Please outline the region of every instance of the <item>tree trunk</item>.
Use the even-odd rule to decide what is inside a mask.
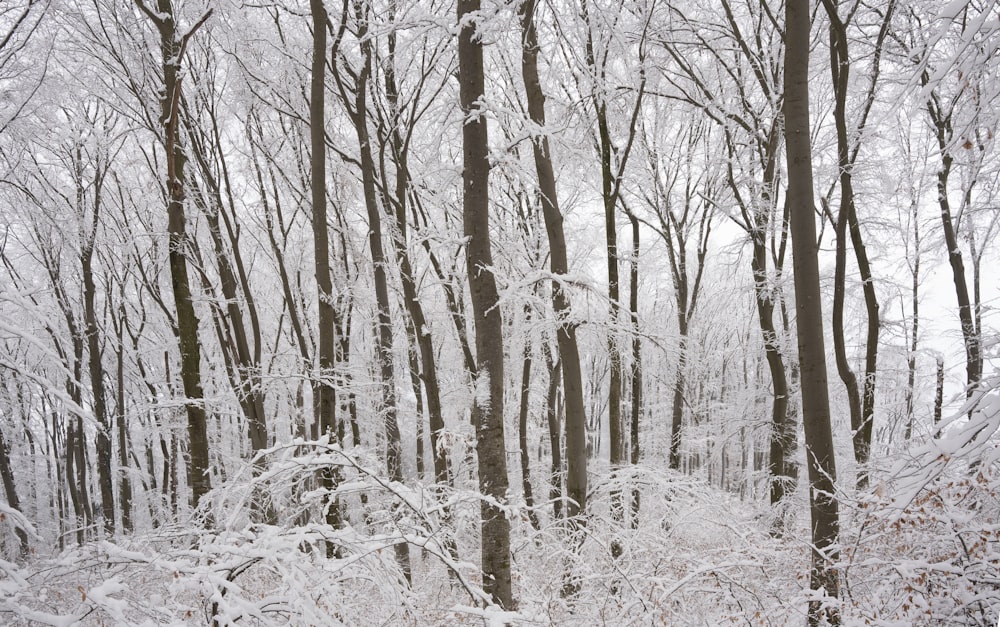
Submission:
[[[101,497],[102,516],[105,532],[110,540],[114,538],[116,527],[115,523],[114,484],[111,465],[112,461],[111,429],[104,378],[95,301],[96,288],[94,282],[92,269],[93,239],[82,248],[81,261],[84,289],[84,313],[88,350],[88,360],[94,411],[98,424],[96,435],[96,444],[98,463],[98,475]],[[98,207],[94,207],[94,228],[98,218]],[[97,184],[95,194],[99,194],[100,185]]]
[[[557,338],[566,406],[566,428],[568,468],[567,489],[569,498],[568,515],[572,517],[586,511],[587,484],[586,418],[583,397],[582,377],[575,324],[569,320],[571,301],[562,279],[568,272],[567,253],[562,215],[559,208],[554,170],[547,137],[543,132],[534,138],[532,146],[550,252],[550,270],[556,278],[552,284],[552,302],[557,324]],[[538,75],[538,42],[534,18],[536,0],[526,0],[519,8],[522,33],[522,73],[529,113],[532,122],[541,130],[545,127],[545,98]]]
[[[824,4],[830,20],[831,58],[831,72],[835,95],[834,117],[837,136],[841,194],[836,227],[837,235],[837,252],[834,309],[834,332],[838,371],[847,389],[850,406],[854,454],[858,467],[857,484],[860,490],[868,485],[867,465],[870,455],[874,410],[878,339],[880,329],[879,306],[874,289],[874,282],[856,211],[853,183],[853,167],[859,144],[855,143],[853,153],[848,134],[846,104],[849,87],[850,64],[846,24],[841,21],[837,12],[837,0],[825,0]],[[859,392],[857,380],[847,361],[843,325],[844,292],[846,276],[846,238],[848,227],[864,291],[867,318],[866,363],[863,390]],[[881,37],[877,48],[872,86],[859,126],[863,127],[867,113],[874,99],[874,83],[878,74],[878,60],[881,50]]]
[[[836,600],[839,595],[838,576],[834,567],[839,558],[839,514],[835,492],[836,470],[830,417],[816,236],[808,95],[810,20],[808,0],[789,0],[786,4],[785,61],[784,73],[785,99],[784,107],[788,181],[787,201],[790,205],[791,228],[793,249],[800,372],[802,383],[803,416],[810,484],[810,507],[813,549],[810,587]],[[825,610],[818,600],[809,603],[809,624],[820,624],[824,619],[839,625],[839,614],[836,609]]]
[[[520,466],[522,477],[522,489],[530,523],[536,531],[540,530],[540,524],[536,513],[530,476],[530,454],[528,448],[528,440],[527,436],[532,364],[530,340],[526,339],[522,364],[519,411],[518,418],[518,440],[520,455]],[[527,306],[526,316],[529,312]]]
[[[563,503],[565,496],[563,490],[563,474],[562,433],[559,408],[559,383],[561,375],[561,367],[558,358],[554,360],[547,350],[547,362],[549,374],[549,380],[546,401],[546,418],[551,452],[550,483],[549,498],[553,505],[553,518],[558,521],[563,515]]]
[[[681,466],[680,450],[682,434],[684,397],[686,356],[688,331],[685,317],[682,311],[679,315],[679,339],[677,364],[675,370],[671,409],[671,433],[668,463],[670,468],[674,470],[680,470]]]
[[[235,264],[229,257],[224,240],[220,218],[223,210],[222,192],[219,181],[213,175],[206,156],[207,149],[193,128],[193,121],[188,120],[193,154],[197,161],[206,184],[209,201],[204,211],[209,227],[220,285],[226,308],[219,311],[220,322],[226,327],[229,347],[223,346],[223,350],[231,353],[236,366],[233,370],[233,386],[247,421],[252,453],[254,455],[267,448],[269,443],[264,395],[261,382],[261,337],[252,295],[246,288],[243,293],[254,342],[252,350],[244,314],[240,306],[238,272],[242,266],[237,240],[230,239]],[[254,496],[253,513],[260,520],[275,524],[276,514],[266,494],[258,493]],[[258,474],[264,470],[264,459],[258,459],[254,465],[253,473]],[[242,287],[246,287],[246,281],[242,281]],[[218,147],[219,155],[224,152]]]
[[[919,332],[919,299],[921,244],[918,215],[918,203],[914,201],[911,207],[911,218],[913,222],[914,248],[914,256],[910,267],[912,279],[911,288],[911,297],[912,319],[910,331],[910,343],[907,363],[908,369],[906,403],[907,422],[905,436],[907,441],[911,438],[914,424],[914,406],[916,367],[916,354],[918,346]]]
[[[981,340],[976,325],[966,277],[963,258],[958,242],[948,196],[948,184],[953,161],[949,148],[953,133],[951,117],[951,112],[943,111],[939,100],[933,92],[927,101],[927,110],[936,134],[937,142],[941,157],[941,165],[937,175],[937,189],[941,220],[959,308],[959,315],[966,355],[968,395],[972,395],[973,387],[981,380],[982,368],[982,353]],[[931,80],[926,69],[921,75],[921,84],[925,89]]]
[[[499,504],[504,503],[508,486],[504,431],[504,376],[502,319],[493,268],[489,230],[489,201],[488,178],[489,172],[487,123],[479,108],[484,91],[483,45],[476,31],[480,8],[480,0],[457,0],[460,101],[463,114],[463,207],[467,270],[475,324],[477,368],[474,407],[480,491],[492,500],[481,501],[483,588],[498,605],[510,610],[515,608],[511,587],[510,548],[510,524]]]
[[[391,481],[403,482],[401,436],[398,423],[393,348],[393,335],[386,272],[386,262],[382,242],[381,215],[377,197],[375,164],[372,154],[367,111],[368,83],[372,66],[371,41],[368,37],[368,10],[360,1],[355,6],[355,18],[357,22],[362,61],[362,66],[356,77],[352,118],[359,144],[363,191],[368,220],[369,245],[373,267],[376,308],[376,351],[381,385],[376,397],[376,411],[382,417],[387,442],[386,461],[388,475]],[[411,578],[409,547],[407,543],[398,543],[394,545],[397,560],[407,581]]]
[[[133,530],[132,509],[132,485],[129,475],[129,464],[128,459],[131,446],[128,435],[128,426],[126,414],[125,396],[124,353],[124,321],[119,323],[116,355],[116,409],[117,433],[119,456],[119,488],[122,517],[122,528],[127,534]],[[137,472],[141,472],[141,468],[137,464],[136,468]],[[124,318],[124,305],[121,314]]]
[[[2,480],[8,505],[11,509],[21,512],[21,506],[15,483],[10,456],[10,449],[1,429],[0,432],[0,476]],[[25,530],[15,523],[15,534],[18,539],[19,545],[18,557],[22,562],[28,558],[30,550],[27,534]]]
[[[638,259],[640,251],[640,235],[639,222],[636,215],[629,213],[632,230],[632,255],[630,263],[630,316],[632,327],[632,360],[630,376],[631,382],[630,443],[630,461],[633,466],[637,466],[640,458],[640,443],[639,439],[643,397],[643,387],[641,352],[641,341],[639,333],[638,302]],[[632,488],[631,501],[631,526],[633,530],[638,528],[640,503],[640,492],[637,486]]]
[[[169,263],[176,310],[182,380],[188,425],[189,447],[188,473],[191,481],[193,507],[197,507],[200,500],[211,488],[207,423],[200,369],[200,345],[198,337],[198,319],[194,309],[186,256],[188,243],[185,214],[185,170],[187,157],[180,143],[179,127],[181,95],[180,67],[185,45],[194,32],[211,15],[211,9],[184,35],[177,32],[171,0],[157,0],[156,12],[151,11],[141,0],[135,0],[137,5],[156,26],[159,32],[162,59],[163,87],[161,99],[161,116],[167,168]]]
[[[935,426],[939,424],[942,417],[943,401],[944,379],[944,363],[943,356],[939,355],[936,362],[936,386],[933,421]]]
[[[309,112],[311,155],[310,169],[315,278],[317,287],[318,335],[317,357],[318,371],[313,381],[314,413],[315,427],[320,435],[336,440],[336,394],[333,384],[335,360],[335,336],[336,315],[333,302],[333,291],[330,268],[326,202],[325,87],[327,16],[322,0],[310,0],[313,28],[313,42]],[[341,527],[340,504],[337,500],[326,504],[325,521],[334,528]],[[320,483],[325,490],[333,490],[337,482],[337,471],[331,467],[320,472]],[[327,543],[327,557],[333,556],[336,550],[332,543]]]

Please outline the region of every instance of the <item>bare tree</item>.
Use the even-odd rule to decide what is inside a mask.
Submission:
[[[868,473],[866,467],[870,454],[874,416],[878,345],[880,326],[879,307],[869,259],[856,209],[853,173],[861,146],[861,138],[875,100],[883,48],[894,12],[895,2],[890,1],[885,11],[874,46],[869,85],[855,127],[848,130],[847,100],[851,85],[850,77],[851,63],[847,29],[857,10],[852,8],[845,19],[840,17],[837,0],[824,0],[823,4],[830,21],[831,74],[835,95],[834,118],[836,129],[840,195],[840,206],[835,220],[836,246],[833,316],[833,333],[837,370],[847,390],[853,435],[854,456],[859,468],[857,484],[860,489],[868,485]],[[859,392],[857,378],[850,366],[846,352],[843,321],[846,272],[846,242],[849,231],[860,275],[866,305],[867,333],[865,344],[865,373],[862,388]]]
[[[336,316],[329,258],[329,241],[327,221],[325,116],[325,81],[328,16],[322,0],[311,0],[313,35],[313,47],[309,107],[310,143],[311,147],[310,170],[315,279],[317,287],[318,333],[317,353],[318,371],[313,381],[313,395],[315,427],[321,436],[336,438],[336,396],[332,381],[335,362],[335,340]],[[326,503],[326,522],[336,528],[341,524],[339,502]],[[331,490],[336,484],[335,469],[329,468],[321,471],[321,481],[324,488]],[[333,553],[334,547],[332,543],[327,544],[328,555]]]
[[[563,228],[563,217],[559,208],[553,164],[547,136],[545,132],[545,97],[538,74],[538,56],[539,46],[535,22],[536,0],[526,0],[519,5],[522,37],[522,73],[530,120],[537,128],[538,134],[533,138],[532,147],[540,194],[540,200],[550,249],[550,270],[553,276],[551,299],[557,323],[556,335],[566,408],[566,427],[568,472],[567,477],[567,491],[570,499],[567,513],[571,518],[586,510],[587,489],[586,422],[579,352],[576,334],[576,323],[570,319],[571,303],[564,277],[568,274],[567,248]]]
[[[463,114],[463,205],[467,271],[474,317],[477,368],[473,411],[479,469],[479,485],[484,498],[481,503],[483,587],[496,604],[511,610],[515,606],[511,586],[510,553],[510,524],[500,505],[505,498],[508,482],[504,434],[504,357],[501,313],[493,266],[489,228],[489,170],[487,122],[481,111],[484,88],[483,44],[477,32],[480,7],[480,0],[459,0],[457,4],[460,101]]]
[[[368,126],[369,120],[368,101],[373,60],[372,40],[369,36],[370,31],[371,7],[367,2],[353,1],[354,20],[358,31],[354,33],[360,45],[361,66],[355,70],[344,65],[345,61],[336,57],[338,44],[345,31],[349,18],[349,5],[345,0],[334,47],[334,76],[344,104],[355,130],[359,147],[359,157],[364,199],[368,221],[369,246],[373,269],[374,290],[376,299],[376,322],[375,327],[376,357],[380,379],[380,391],[377,397],[377,411],[383,422],[387,444],[386,461],[388,476],[392,481],[403,482],[401,437],[398,423],[393,352],[393,336],[386,270],[387,262],[382,243],[382,216],[376,184],[377,173],[372,151],[372,141]],[[410,580],[409,544],[399,543],[394,548],[398,561],[406,579]],[[350,95],[341,73],[352,75],[354,82]]]
[[[174,296],[181,361],[181,376],[186,399],[185,404],[188,422],[189,452],[189,471],[194,507],[211,488],[206,412],[201,377],[201,354],[198,336],[198,320],[193,304],[192,290],[188,276],[187,250],[189,246],[185,214],[187,156],[180,142],[180,108],[182,88],[180,68],[188,42],[197,30],[212,15],[209,9],[186,33],[178,30],[172,0],[157,0],[156,11],[152,10],[141,0],[135,0],[136,5],[153,23],[159,32],[162,61],[161,123],[166,154],[167,170],[166,176],[170,271]]]
[[[835,492],[836,468],[831,428],[818,261],[818,245],[816,235],[808,88],[810,32],[809,0],[790,0],[786,3],[784,97],[786,157],[789,169],[787,199],[790,208],[799,357],[802,386],[803,419],[810,486],[810,508],[813,550],[810,588],[835,599],[839,596],[838,574],[834,566],[839,557],[839,527],[838,504]],[[816,626],[826,620],[834,624],[840,624],[837,609],[826,609],[821,601],[811,601],[809,607],[809,623]]]

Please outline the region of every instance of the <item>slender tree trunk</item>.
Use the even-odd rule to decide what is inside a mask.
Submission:
[[[668,463],[670,468],[674,470],[680,470],[681,466],[680,450],[682,437],[686,357],[688,328],[683,311],[678,313],[680,334],[679,332],[678,357],[675,372],[671,408],[671,436]]]
[[[547,351],[547,359],[549,374],[549,381],[546,399],[546,415],[551,453],[550,482],[549,498],[553,505],[553,520],[560,520],[563,516],[563,503],[565,496],[563,490],[563,480],[562,432],[559,407],[559,385],[561,374],[561,365],[557,357],[554,361]]]
[[[415,447],[417,480],[422,482],[425,478],[426,466],[425,458],[424,397],[421,380],[416,334],[413,328],[412,319],[406,321],[407,351],[411,387],[415,400]]]
[[[206,148],[193,130],[189,128],[193,153],[200,167],[210,200],[204,211],[209,227],[222,295],[225,300],[225,309],[219,311],[220,323],[225,326],[228,347],[222,349],[232,354],[235,367],[233,371],[233,385],[248,425],[252,456],[269,447],[267,423],[264,407],[265,401],[261,383],[260,345],[261,341],[252,294],[246,289],[243,294],[251,322],[254,344],[252,350],[244,314],[240,306],[240,284],[236,275],[240,266],[238,245],[232,241],[232,254],[236,260],[235,268],[226,249],[220,218],[223,208],[222,193],[219,182],[212,173],[205,154]],[[255,516],[259,519],[274,524],[276,514],[271,506],[267,495],[259,493],[255,496],[253,507]],[[258,459],[254,466],[254,474],[262,472],[265,465],[263,459]]]
[[[856,211],[853,183],[853,158],[848,134],[846,104],[849,87],[850,64],[846,24],[841,21],[837,12],[837,0],[824,0],[830,21],[831,71],[835,95],[834,117],[837,135],[841,194],[836,228],[837,234],[837,252],[834,306],[834,336],[838,372],[847,389],[850,406],[854,454],[858,467],[857,486],[864,489],[868,483],[867,466],[870,454],[874,409],[878,340],[880,329],[879,306],[874,289],[874,282]],[[847,361],[843,323],[844,294],[846,275],[846,239],[848,227],[862,282],[866,305],[867,328],[865,377],[862,391],[859,392],[857,380]],[[877,56],[882,51],[880,38]],[[871,105],[868,101],[863,117]],[[873,90],[869,96],[870,102],[874,97]],[[878,72],[876,55],[875,77]],[[858,154],[856,143],[854,155]]]
[[[535,509],[530,473],[530,457],[527,434],[529,411],[529,401],[531,382],[532,361],[530,341],[526,339],[522,364],[518,421],[518,439],[520,455],[520,466],[522,477],[522,489],[530,523],[535,530],[540,530],[540,524]],[[526,306],[526,316],[530,313]]]
[[[942,417],[943,401],[944,379],[944,363],[943,356],[939,355],[936,362],[936,386],[933,421],[935,426],[939,424]]]
[[[810,507],[813,549],[810,588],[822,591],[836,602],[839,595],[838,577],[834,566],[839,559],[839,525],[838,502],[835,495],[836,468],[831,428],[818,262],[813,187],[808,94],[810,15],[808,0],[789,0],[786,4],[785,59],[784,77],[785,93],[784,111],[788,178],[787,201],[790,205],[800,369],[802,380],[803,416],[810,484]],[[809,623],[819,625],[824,619],[839,625],[839,613],[835,607],[825,609],[822,603],[815,601],[809,603]]]
[[[96,318],[95,297],[96,289],[93,278],[92,266],[93,240],[83,248],[81,260],[84,289],[84,311],[88,350],[88,359],[93,401],[94,412],[98,422],[96,437],[96,445],[98,461],[98,474],[101,497],[102,515],[105,532],[109,538],[114,538],[116,528],[113,479],[111,466],[112,458],[111,430],[102,362],[98,328]],[[95,206],[94,214],[97,221],[97,210]]]
[[[319,372],[313,382],[314,418],[318,434],[336,440],[336,395],[334,385],[336,312],[334,306],[329,254],[326,196],[325,96],[326,42],[328,15],[321,0],[310,0],[313,29],[313,42],[310,93],[310,134],[311,154],[310,169],[315,277],[317,288],[318,330],[317,363]],[[326,523],[335,528],[341,527],[340,504],[335,500],[327,504],[325,512]],[[331,491],[337,484],[337,474],[335,468],[327,468],[320,472],[320,482],[323,488]],[[335,547],[327,543],[327,557],[335,555]]]
[[[837,218],[835,232],[836,240],[834,289],[832,319],[836,366],[847,393],[851,424],[854,456],[858,467],[858,488],[863,487],[861,478],[865,476],[864,468],[868,461],[867,448],[862,445],[862,403],[856,375],[850,367],[845,345],[844,314],[846,271],[846,255],[847,221],[846,208],[842,199],[840,211]]]
[[[178,34],[171,0],[157,0],[156,12],[151,11],[141,0],[135,0],[140,9],[151,19],[159,31],[162,58],[163,88],[161,99],[161,115],[167,167],[169,262],[177,319],[182,381],[184,390],[188,426],[189,448],[188,472],[191,482],[193,506],[197,507],[200,500],[211,488],[206,410],[204,405],[200,366],[200,345],[198,337],[198,320],[194,308],[186,255],[188,244],[185,213],[185,182],[187,157],[180,143],[179,127],[181,95],[180,67],[185,45],[194,32],[212,14],[210,9],[187,34]]]
[[[980,381],[982,372],[982,354],[981,339],[977,330],[965,272],[963,257],[958,241],[948,196],[948,186],[953,160],[948,147],[953,135],[951,113],[944,111],[938,98],[932,93],[927,102],[927,110],[936,134],[937,142],[941,157],[941,165],[937,175],[937,191],[944,236],[958,301],[959,315],[966,355],[968,394],[971,395],[974,386]],[[930,78],[926,69],[922,74],[921,83],[924,88],[928,86]]]
[[[919,297],[921,244],[918,215],[918,203],[913,201],[911,209],[911,218],[913,222],[914,246],[914,255],[911,268],[912,282],[911,287],[911,297],[912,319],[910,331],[910,342],[908,360],[908,371],[906,401],[907,422],[905,436],[907,441],[911,438],[914,424],[915,396],[916,357],[919,335]]]
[[[122,528],[127,534],[133,530],[132,511],[132,485],[129,475],[129,464],[128,459],[131,446],[128,435],[128,427],[125,402],[124,343],[124,322],[120,322],[118,330],[118,345],[116,353],[116,415],[119,458],[119,488],[122,517]],[[137,464],[136,468],[137,472],[141,472],[141,468]],[[124,307],[121,314],[124,318]]]
[[[21,512],[21,505],[14,478],[10,456],[10,449],[0,428],[0,476],[2,480],[8,505],[11,509]],[[30,548],[26,531],[19,526],[15,526],[15,534],[18,539],[19,547],[18,557],[21,561],[28,559]]]
[[[568,262],[562,215],[559,208],[554,170],[547,136],[542,132],[532,142],[533,152],[550,252],[550,270],[556,278],[552,284],[552,303],[557,322],[557,338],[566,406],[566,429],[568,466],[567,487],[569,499],[568,514],[571,518],[586,511],[587,487],[586,416],[583,395],[582,377],[575,324],[569,320],[571,301],[562,279],[568,272]],[[536,6],[535,0],[524,0],[519,9],[522,33],[522,73],[531,121],[540,129],[545,129],[545,97],[538,74],[538,43],[534,17]]]
[[[632,228],[632,255],[630,263],[630,316],[632,327],[632,359],[630,376],[631,382],[630,443],[630,461],[633,466],[638,466],[640,458],[640,423],[643,399],[643,387],[641,349],[641,341],[639,333],[638,302],[638,259],[640,251],[640,235],[639,222],[636,216],[630,212],[629,216]],[[631,529],[638,529],[640,504],[640,492],[637,486],[632,488],[631,501]]]
[[[388,476],[392,481],[403,482],[401,436],[398,424],[393,350],[393,335],[386,272],[386,261],[382,243],[381,215],[376,190],[376,169],[372,153],[367,111],[368,83],[371,74],[372,62],[371,41],[368,37],[368,9],[360,2],[355,2],[355,10],[362,61],[362,66],[356,77],[352,117],[359,144],[363,191],[368,220],[369,244],[373,267],[376,308],[376,351],[380,377],[380,392],[376,394],[377,410],[383,421],[387,443],[386,458]],[[409,582],[411,575],[409,545],[405,543],[396,543],[393,549],[405,577]]]
[[[755,298],[758,316],[773,393],[768,465],[770,504],[775,505],[780,503],[790,488],[791,478],[788,466],[788,449],[795,436],[788,419],[789,389],[779,338],[774,323],[774,291],[766,288],[767,274],[766,266],[767,254],[763,234],[754,234],[753,272],[755,279]],[[772,530],[780,534],[780,527]]]
[[[493,267],[489,229],[489,200],[488,179],[489,171],[487,121],[481,114],[479,102],[484,94],[483,44],[476,32],[480,0],[457,0],[460,101],[463,114],[463,207],[467,270],[475,322],[477,373],[475,384],[476,396],[473,409],[479,468],[479,484],[481,492],[490,499],[481,501],[483,587],[496,603],[507,609],[515,608],[511,585],[510,548],[510,524],[499,505],[505,501],[508,484],[504,431],[504,374],[502,321]]]

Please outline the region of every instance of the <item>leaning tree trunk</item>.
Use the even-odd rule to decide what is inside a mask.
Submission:
[[[785,132],[788,173],[787,201],[790,205],[791,228],[794,260],[794,279],[806,452],[810,483],[810,507],[813,549],[810,587],[836,600],[839,593],[837,572],[839,525],[838,502],[835,495],[836,470],[830,417],[815,220],[808,95],[810,16],[808,0],[789,0],[786,4],[786,38],[784,78],[785,90]],[[824,610],[821,601],[810,601],[809,608],[809,624],[820,624],[824,619],[839,625],[839,615],[836,609]]]
[[[489,168],[487,122],[479,108],[484,91],[483,44],[476,32],[480,0],[457,0],[457,17],[460,27],[458,41],[460,100],[463,115],[463,201],[464,231],[467,238],[466,263],[475,323],[477,370],[475,385],[476,393],[473,410],[479,470],[479,487],[486,499],[481,500],[483,588],[497,604],[509,609],[515,608],[511,585],[510,548],[510,525],[501,506],[505,499],[508,486],[503,418],[504,396],[504,375],[502,322],[493,266],[489,228],[489,203],[488,182]]]
[[[841,194],[836,228],[837,234],[837,253],[835,282],[834,327],[838,371],[847,388],[850,406],[854,454],[859,467],[857,486],[862,489],[868,485],[867,466],[870,454],[873,425],[878,344],[880,328],[879,306],[875,292],[871,268],[856,212],[852,172],[859,145],[855,144],[852,154],[846,119],[846,103],[849,86],[850,65],[846,24],[838,17],[836,0],[826,0],[825,5],[830,20],[831,56],[831,71],[835,94],[834,118],[837,136]],[[846,239],[848,227],[862,282],[866,306],[867,326],[865,379],[859,392],[857,379],[847,361],[844,337],[843,318],[846,253]],[[874,87],[878,72],[878,64],[884,32],[880,37],[876,52],[872,83],[859,126],[863,127],[867,113],[874,99]]]
[[[529,412],[532,365],[532,359],[530,339],[526,337],[523,356],[520,389],[520,400],[518,416],[518,443],[520,455],[520,466],[522,478],[522,489],[529,522],[536,531],[540,531],[540,524],[535,507],[534,498],[530,474],[530,456],[527,437]],[[530,306],[525,308],[526,324],[530,316]]]

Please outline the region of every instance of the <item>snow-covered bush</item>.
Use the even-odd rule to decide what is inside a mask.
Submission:
[[[899,465],[888,479],[875,489],[875,493],[860,502],[855,524],[848,527],[844,542],[845,613],[860,624],[923,624],[996,625],[1000,611],[1000,449],[996,440],[1000,417],[1000,381],[995,378],[986,382],[947,424],[942,425],[937,436],[914,448],[908,461]]]

